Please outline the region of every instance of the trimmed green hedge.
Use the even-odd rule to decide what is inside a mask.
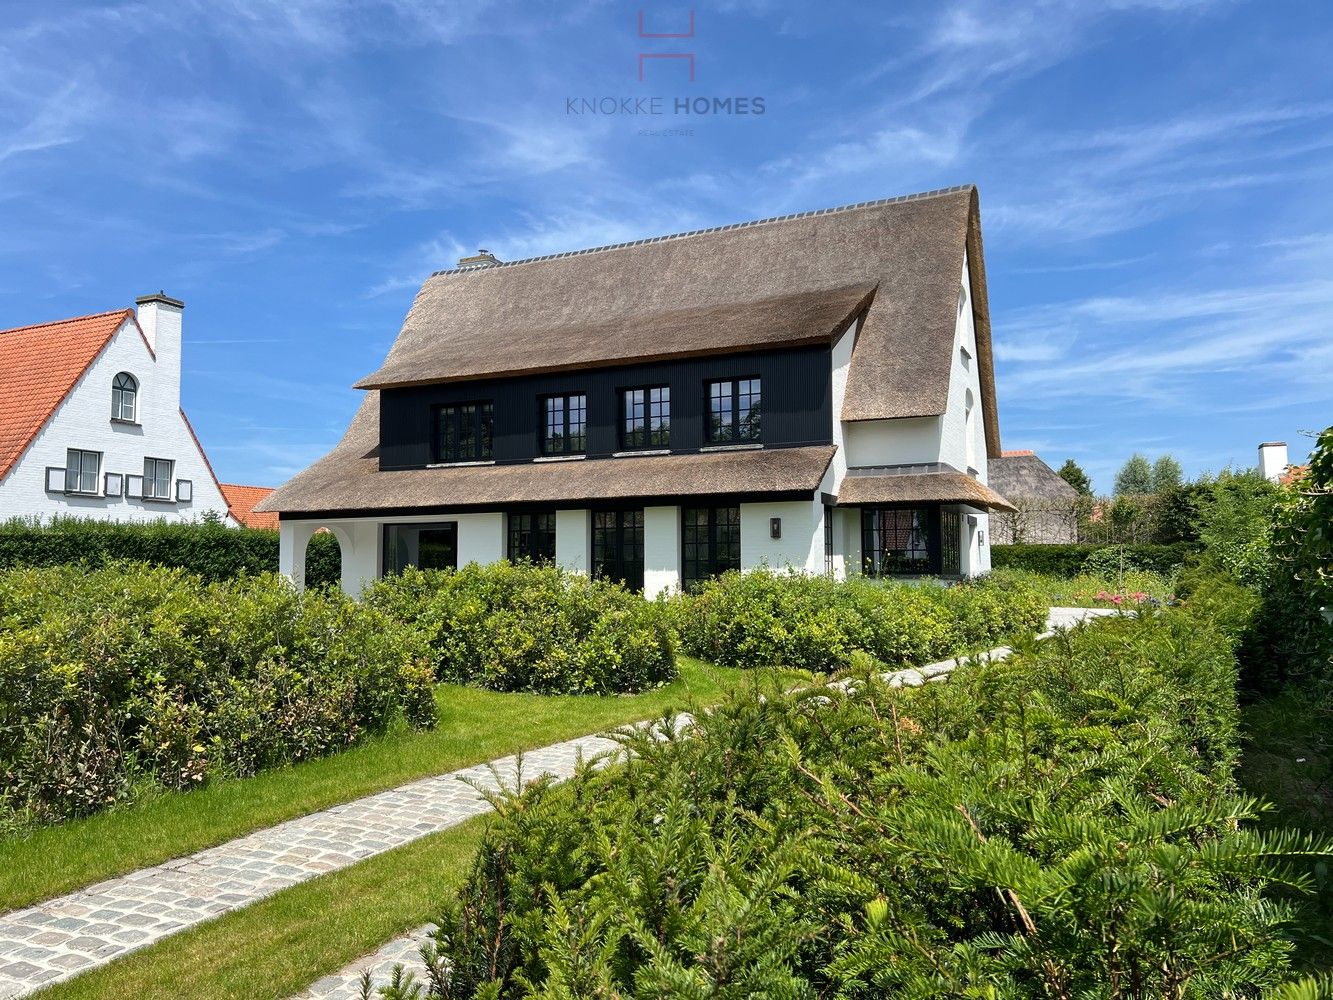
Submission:
[[[1193,553],[1198,551],[1197,544],[1183,542],[1171,544],[1113,545],[1072,544],[1064,545],[1028,544],[994,545],[991,549],[992,566],[996,569],[1017,569],[1057,576],[1074,577],[1087,572],[1108,572],[1119,566],[1121,549],[1124,556],[1124,569],[1129,570],[1145,570],[1168,576]]]
[[[1265,891],[1287,883],[1289,859],[1328,854],[1329,846],[1291,835],[1255,833],[1257,805],[1234,794],[1238,718],[1233,647],[1255,601],[1223,581],[1189,606],[1105,620],[1002,662],[961,668],[945,683],[893,690],[868,674],[849,689],[748,692],[682,728],[671,721],[623,737],[633,754],[620,766],[587,769],[563,785],[541,780],[502,799],[466,883],[447,903],[427,961],[431,996],[470,998],[666,997],[1019,998],[1323,996],[1274,988],[1290,981],[1292,906]]]
[[[330,589],[300,593],[274,574],[211,583],[177,569],[117,564],[90,570],[78,565],[0,571],[0,825],[48,822],[99,811],[133,795],[139,785],[192,788],[214,775],[241,776],[340,750],[402,718],[419,728],[434,725],[433,671],[416,633]]]
[[[376,582],[365,594],[366,604],[419,631],[434,652],[439,678],[504,691],[530,691],[554,694],[605,694],[641,691],[676,678],[675,641],[667,611],[661,602],[650,602],[618,585],[545,565],[498,563],[483,566],[473,563],[459,570],[425,571],[414,568]]]
[[[78,518],[60,518],[44,526],[22,518],[0,523],[0,569],[78,564],[97,566],[111,561],[124,560],[182,569],[211,582],[233,578],[245,573],[253,575],[278,570],[279,539],[277,531],[226,528],[220,521],[125,523]],[[311,586],[337,584],[341,575],[339,547],[333,534],[322,533],[311,539],[307,554],[307,584]]]
[[[1014,581],[977,581],[946,586],[929,583],[893,583],[856,578],[843,582],[820,576],[759,570],[746,573],[730,572],[705,583],[697,592],[672,598],[673,613],[685,652],[719,664],[746,668],[779,665],[826,672],[846,666],[855,653],[865,653],[888,665],[923,664],[961,652],[993,647],[1005,638],[1033,634],[1045,624],[1048,604],[1037,590]]]

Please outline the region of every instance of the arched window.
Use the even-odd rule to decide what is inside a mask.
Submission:
[[[139,384],[134,376],[126,372],[121,372],[115,376],[113,383],[112,406],[112,419],[125,422],[134,423],[137,419],[137,404]]]

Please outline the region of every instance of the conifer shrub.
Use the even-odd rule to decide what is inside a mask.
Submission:
[[[882,582],[860,578],[837,582],[826,577],[758,570],[745,573],[730,572],[703,584],[696,592],[673,597],[673,613],[685,652],[717,663],[744,668],[782,664],[818,672],[843,668],[858,650],[890,665],[921,664],[959,652],[990,646],[1009,636],[1029,635],[1045,624],[1047,605],[1036,589],[1015,583],[1000,586],[983,580],[951,585]]]
[[[675,637],[665,607],[626,590],[622,585],[543,565],[498,563],[483,566],[473,563],[458,570],[424,571],[414,568],[376,582],[365,595],[365,604],[416,630],[432,651],[439,679],[505,691],[528,691],[552,694],[603,694],[642,691],[676,678]]]
[[[461,890],[447,901],[432,953],[429,995],[441,997],[793,997],[1194,998],[1267,996],[1290,982],[1289,903],[1265,895],[1270,886],[1296,881],[1287,862],[1328,853],[1330,845],[1283,832],[1256,832],[1257,803],[1237,795],[1232,778],[1237,752],[1234,645],[1254,600],[1220,585],[1208,600],[1109,619],[1024,649],[1008,661],[961,668],[943,683],[891,689],[869,673],[849,687],[742,694],[684,727],[676,718],[622,736],[628,753],[608,768],[589,766],[563,785],[543,779],[496,798],[498,812]]]
[[[210,583],[180,570],[117,563],[94,570],[73,566],[0,571],[0,814],[13,823],[53,821],[96,812],[126,798],[140,785],[182,789],[196,787],[216,775],[241,776],[338,751],[401,720],[420,728],[435,724],[431,666],[417,634],[329,589],[299,593],[274,574]]]

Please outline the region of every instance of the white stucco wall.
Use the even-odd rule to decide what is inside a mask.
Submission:
[[[740,505],[741,535],[741,570],[747,571],[764,567],[779,571],[789,568],[814,573],[823,573],[823,505],[816,501],[803,501],[746,503]],[[770,520],[774,516],[782,519],[780,540],[770,538]]]
[[[591,513],[587,510],[557,510],[556,515],[556,563],[569,571],[586,574],[590,572],[591,554]]]
[[[122,521],[195,520],[210,510],[225,517],[228,509],[211,472],[180,411],[181,311],[155,305],[149,325],[156,321],[157,357],[153,356],[134,321],[127,318],[0,484],[0,518],[73,516]],[[174,461],[174,479],[192,482],[192,501],[171,503],[118,497],[75,496],[46,491],[45,468],[64,468],[69,447],[102,453],[100,489],[106,472],[142,476],[146,456]],[[112,382],[120,371],[130,372],[139,382],[137,425],[111,422]]]
[[[847,446],[847,466],[858,468],[942,461],[942,418],[938,416],[927,416],[845,423],[844,430]]]
[[[939,459],[962,471],[974,470],[978,480],[985,483],[987,479],[986,450],[981,402],[981,390],[968,266],[965,257],[960,285],[966,297],[965,307],[958,313],[952,355],[950,385],[946,411],[941,420],[941,430]],[[968,393],[973,401],[971,421],[966,418]],[[971,360],[965,361],[963,351]]]
[[[503,559],[506,554],[506,522],[502,512],[461,514],[446,518],[435,517],[435,520],[453,520],[457,522],[458,563],[460,567],[472,562],[483,565]]]
[[[651,598],[662,592],[680,588],[681,575],[681,512],[679,506],[645,507],[644,518],[645,552],[644,567],[645,595]]]

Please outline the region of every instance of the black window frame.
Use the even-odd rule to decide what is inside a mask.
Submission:
[[[619,442],[622,450],[653,450],[670,448],[671,401],[669,384],[661,383],[626,387],[619,390],[620,405],[619,414]],[[634,394],[643,394],[641,401],[634,401]],[[632,426],[635,420],[640,421],[639,426]],[[658,423],[657,427],[652,426],[655,419]],[[659,398],[652,398],[656,392]]]
[[[707,580],[730,570],[739,570],[741,563],[741,524],[739,503],[702,507],[681,507],[681,580],[683,590],[692,590]]]
[[[962,572],[962,512],[955,510],[940,509],[939,514],[939,522],[940,574],[947,576],[960,576]]]
[[[506,558],[511,562],[527,561],[539,564],[554,563],[556,558],[556,515],[554,510],[522,511],[510,513],[507,518],[506,533]]]
[[[592,572],[594,577],[618,581],[633,592],[643,591],[645,556],[644,507],[613,510],[595,510],[591,511],[592,525]]]
[[[539,451],[543,457],[582,454],[586,453],[587,447],[588,424],[587,393],[583,391],[572,391],[567,393],[549,394],[539,397]],[[551,403],[559,403],[560,440],[556,442],[551,436],[553,429]],[[571,432],[573,413],[579,416],[577,434]],[[575,400],[581,401],[577,406],[573,405]]]
[[[458,557],[458,521],[385,523],[382,529],[383,544],[382,549],[382,576],[399,575],[407,566],[420,566],[421,559],[420,546],[420,534],[424,532],[441,533],[452,537],[445,548],[451,549],[452,561],[448,566],[433,566],[426,569],[457,569]],[[403,547],[403,541],[400,536],[403,531],[418,531],[418,563],[408,563]]]
[[[861,507],[862,551],[862,574],[869,577],[916,576],[938,574],[940,562],[938,507],[913,505]],[[908,539],[914,543],[905,547],[885,548],[885,539],[890,532],[899,533],[920,531],[920,539]]]
[[[434,462],[442,464],[493,460],[494,448],[494,401],[489,398],[440,404],[434,407],[433,432]],[[464,453],[462,445],[464,429],[470,429],[474,446],[469,454]],[[475,411],[470,415],[463,412],[470,407]],[[451,434],[451,438],[445,434],[447,429]]]
[[[717,445],[762,443],[762,379],[758,374],[707,380],[704,384],[704,436],[707,444]],[[714,400],[725,401],[726,411],[725,419],[715,424]],[[750,400],[746,418],[741,417],[741,398]],[[715,392],[722,387],[727,387],[725,391]]]

